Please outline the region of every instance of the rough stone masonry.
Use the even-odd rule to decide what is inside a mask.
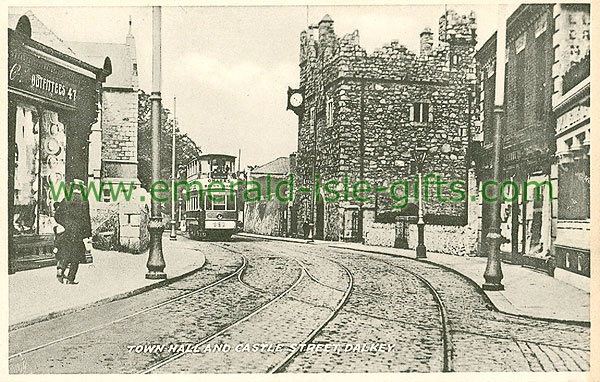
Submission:
[[[472,98],[475,84],[476,63],[474,59],[477,27],[474,13],[460,16],[449,9],[439,20],[439,38],[435,47],[431,30],[427,27],[420,35],[421,50],[417,55],[395,40],[370,55],[360,46],[358,30],[339,38],[334,32],[333,21],[328,15],[300,35],[300,85],[305,91],[305,108],[299,118],[298,139],[298,165],[296,187],[312,185],[312,166],[315,161],[315,172],[324,180],[341,180],[347,173],[351,182],[367,180],[374,186],[387,187],[395,180],[414,180],[414,169],[411,165],[411,151],[418,146],[428,147],[429,151],[423,173],[435,173],[448,181],[461,180],[469,184],[468,148],[478,118]],[[312,208],[317,236],[332,240],[361,240],[374,217],[393,210],[391,197],[382,193],[374,200],[364,203],[352,200],[329,203]],[[430,198],[423,208],[429,224],[447,225],[453,233],[466,224],[470,200],[458,203],[442,203]],[[311,203],[309,194],[296,193],[295,206],[300,226],[305,219],[310,220]],[[441,192],[446,199],[451,193],[447,185]]]

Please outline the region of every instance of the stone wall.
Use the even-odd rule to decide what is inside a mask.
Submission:
[[[137,139],[138,117],[138,93],[130,90],[104,90],[102,103],[103,107],[102,116],[102,160],[137,161]]]
[[[425,244],[428,251],[463,256],[477,256],[477,229],[469,226],[457,226],[425,225]],[[395,229],[395,224],[387,223],[366,222],[364,230],[365,234],[365,244],[372,245],[390,247],[394,247],[396,230]],[[418,242],[417,224],[410,224],[407,237],[408,243],[410,249],[415,249]]]
[[[118,213],[119,207],[117,202],[98,202],[91,198],[90,203],[90,213],[92,233],[92,239],[94,248],[105,250],[113,250],[119,248],[119,215]]]
[[[257,202],[245,202],[244,219],[244,231],[246,232],[274,236],[284,236],[286,233],[282,224],[282,218],[287,208],[287,203],[281,202],[277,200],[271,200],[269,201],[264,200]]]
[[[90,212],[92,227],[94,248],[108,250],[116,250],[135,253],[140,253],[148,248],[149,240],[148,226],[149,220],[149,208],[147,203],[140,203],[138,198],[133,198],[129,201],[98,202],[94,200],[90,202]]]
[[[149,242],[149,237],[148,226],[150,213],[148,207],[145,203],[129,202],[121,202],[119,205],[119,229],[120,235],[119,237],[121,250],[134,253],[140,253],[147,249]]]

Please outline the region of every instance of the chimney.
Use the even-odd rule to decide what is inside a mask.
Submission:
[[[430,54],[433,48],[433,33],[429,27],[426,27],[420,34],[420,55],[422,56],[426,56]]]

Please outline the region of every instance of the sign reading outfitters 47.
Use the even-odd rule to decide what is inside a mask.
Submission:
[[[95,79],[86,76],[68,69],[39,56],[34,52],[19,44],[15,44],[9,48],[8,66],[9,88],[18,89],[28,94],[43,97],[64,104],[75,107],[82,107],[86,97],[95,90]]]

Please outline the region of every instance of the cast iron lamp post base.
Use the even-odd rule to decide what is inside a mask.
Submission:
[[[177,240],[176,227],[176,221],[174,220],[171,221],[170,239],[171,241],[175,241]]]
[[[152,217],[150,220],[148,229],[150,236],[150,243],[149,256],[147,266],[148,271],[145,276],[146,279],[166,279],[167,275],[163,272],[166,265],[164,259],[162,249],[162,235],[164,228],[162,225],[162,219],[159,217]]]
[[[426,247],[424,243],[424,230],[425,224],[421,217],[418,223],[417,222],[418,234],[418,244],[416,248],[416,258],[419,259],[426,258]]]
[[[484,290],[495,291],[499,291],[504,290],[504,286],[501,283],[503,276],[500,257],[500,243],[503,237],[497,232],[488,232],[487,238],[490,250],[488,255],[488,259],[486,269],[484,273],[485,283],[481,284]]]

